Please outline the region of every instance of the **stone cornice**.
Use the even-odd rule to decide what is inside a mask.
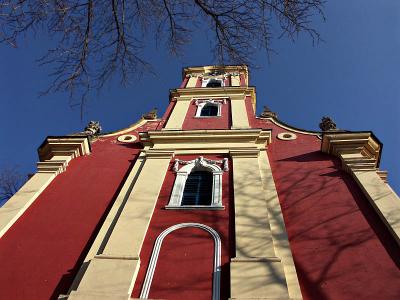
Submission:
[[[379,164],[381,149],[381,143],[375,138],[371,132],[361,132],[357,133],[351,132],[352,133],[343,132],[337,133],[324,133],[322,140],[321,151],[330,154],[340,157],[342,161],[344,169],[349,171],[349,169],[354,171],[361,170],[376,170]]]
[[[48,137],[44,142],[39,148],[38,151],[40,162],[37,163],[38,173],[53,173],[57,174],[61,173],[65,171],[69,161],[79,156],[82,156],[90,153],[91,152],[89,140],[87,136],[64,136],[60,137]]]
[[[189,67],[183,68],[182,73],[183,78],[188,75],[191,74],[197,74],[201,75],[205,73],[216,71],[233,72],[238,72],[242,73],[244,72],[248,77],[248,67],[244,65],[233,65],[231,66],[199,66]]]
[[[222,98],[229,98],[232,100],[243,100],[245,96],[251,96],[252,102],[254,109],[256,104],[256,94],[255,87],[223,87],[219,88],[182,88],[170,90],[170,100],[176,99],[178,101],[188,101],[193,99]]]
[[[245,130],[201,130],[179,131],[169,131],[165,130],[161,131],[152,131],[140,133],[141,142],[146,146],[156,149],[172,149],[176,150],[185,149],[228,149],[251,148],[264,149],[267,145],[271,143],[271,130],[253,129]]]

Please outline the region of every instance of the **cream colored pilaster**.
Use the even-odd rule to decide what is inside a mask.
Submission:
[[[290,299],[302,299],[302,296],[299,283],[289,242],[282,213],[281,208],[270,165],[266,150],[260,151],[259,162],[264,191],[267,202],[269,223],[270,223],[273,242],[276,256],[280,258],[282,262]]]
[[[268,214],[267,200],[263,186],[258,158],[259,156],[259,149],[255,148],[250,150],[236,150],[230,152],[233,160],[233,172],[235,216],[235,235],[236,257],[231,260],[231,295],[232,299],[288,299],[288,291],[284,272],[281,259],[277,256],[275,252]]]
[[[118,297],[129,299],[133,287],[140,264],[139,256],[142,244],[168,167],[173,153],[149,150],[145,150],[146,158],[144,164],[138,167],[137,171],[140,172],[130,193],[128,186],[126,191],[129,195],[116,221],[111,216],[108,222],[115,223],[114,227],[110,228],[111,232],[101,232],[100,234],[105,237],[103,242],[105,245],[89,263],[86,271],[81,279],[77,290],[71,292],[70,299],[90,299],[95,298],[97,294],[107,295],[111,298]]]
[[[231,86],[239,87],[240,85],[240,75],[232,75],[231,78]]]
[[[196,85],[198,77],[197,77],[194,76],[190,77],[186,86],[186,88],[192,88],[196,87]]]
[[[388,185],[381,178],[377,172],[379,172],[376,167],[380,154],[380,145],[369,132],[363,132],[359,133],[324,133],[321,151],[338,156],[342,162],[343,169],[350,173],[358,184],[376,212],[390,231],[396,242],[400,245],[400,199]]]
[[[187,112],[189,108],[191,98],[184,98],[182,97],[177,99],[177,101],[167,122],[164,129],[167,130],[177,130],[181,129],[186,116]]]
[[[400,199],[389,186],[385,183],[375,171],[351,170],[354,177],[368,199],[380,217],[389,229],[399,245],[400,245]]]
[[[245,102],[245,96],[243,95],[238,96],[240,97],[231,97],[230,99],[231,104],[232,124],[232,129],[245,129],[250,128],[247,113]]]
[[[17,193],[6,202],[0,209],[0,237],[4,235],[6,232],[37,198],[41,193],[51,182],[57,175],[65,171],[69,163],[73,158],[90,153],[90,147],[87,137],[62,137],[58,138],[47,138],[42,147],[38,150],[40,161],[37,165],[38,169],[37,173],[30,178],[20,189]]]

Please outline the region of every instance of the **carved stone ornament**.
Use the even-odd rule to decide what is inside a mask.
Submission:
[[[271,111],[267,106],[264,106],[264,110],[259,116],[259,117],[270,118],[270,117],[277,118],[277,114],[276,113]]]
[[[321,121],[319,125],[319,126],[322,131],[326,131],[337,130],[336,124],[333,121],[330,117],[324,116]]]
[[[154,109],[147,113],[142,115],[142,118],[148,120],[152,120],[157,119],[157,108],[154,108]]]
[[[229,72],[213,71],[215,72],[199,73],[194,73],[186,74],[186,77],[190,78],[193,77],[213,77],[222,75],[225,79],[226,78],[230,76],[238,76],[241,74],[238,72]]]
[[[227,157],[222,160],[213,160],[207,159],[202,156],[199,156],[199,157],[193,160],[187,161],[177,159],[176,158],[174,163],[173,170],[174,172],[178,172],[180,163],[182,165],[186,165],[194,163],[196,168],[197,167],[204,167],[206,163],[215,165],[218,164],[223,164],[223,171],[229,171],[228,161]]]
[[[90,121],[86,127],[85,128],[83,133],[86,135],[91,136],[95,136],[100,134],[102,130],[101,126],[99,121]]]
[[[215,104],[226,104],[226,99],[206,99],[202,100],[196,100],[195,103],[198,107],[201,104],[208,104],[206,103]]]

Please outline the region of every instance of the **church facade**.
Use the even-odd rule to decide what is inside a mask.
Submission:
[[[0,299],[308,299],[400,299],[400,199],[386,182],[386,173],[379,170],[382,145],[372,132],[355,132],[339,130],[329,118],[324,118],[319,132],[302,130],[279,121],[276,114],[267,109],[256,117],[256,89],[249,84],[249,72],[246,66],[204,66],[184,68],[180,87],[170,91],[169,106],[162,117],[158,118],[155,111],[145,114],[136,124],[112,133],[100,134],[100,125],[94,121],[82,133],[66,136],[48,136],[39,149],[38,171],[0,210]]]

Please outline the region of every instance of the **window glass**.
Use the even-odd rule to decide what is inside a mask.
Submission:
[[[212,199],[212,192],[213,176],[211,172],[203,171],[195,171],[190,173],[186,181],[182,200],[181,205],[185,206],[186,205],[211,205]]]
[[[202,108],[200,116],[218,116],[218,106],[216,105],[211,104],[207,104]]]

